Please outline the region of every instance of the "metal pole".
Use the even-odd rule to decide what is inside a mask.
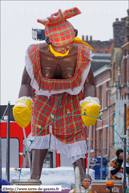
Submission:
[[[107,161],[109,161],[109,124],[108,124],[108,128],[107,137]],[[110,95],[108,91],[108,123],[109,123],[110,119],[109,121],[109,112],[110,114],[109,109],[109,104],[110,106],[109,101],[109,97]]]
[[[125,143],[124,148],[124,161],[123,159],[124,163],[124,192],[123,193],[127,192],[126,191],[126,145],[125,147],[126,143],[126,138],[124,138],[124,145]],[[126,102],[124,105],[124,135],[126,135]]]
[[[53,168],[53,152],[49,152],[50,154],[50,168]]]
[[[89,136],[88,149],[88,163],[87,174],[89,174],[89,170],[90,160],[90,148],[91,134],[91,125],[89,128]]]
[[[102,121],[102,125],[101,138],[101,176],[100,177],[102,181],[102,177],[103,165],[103,123]]]
[[[8,115],[7,130],[7,147],[6,162],[6,175],[7,181],[10,181],[10,100],[8,103]]]
[[[26,135],[24,127],[23,129],[22,127],[23,131],[24,138],[25,140],[26,150],[28,149],[28,145]],[[31,164],[29,152],[27,151],[27,153],[29,164],[30,169],[31,168]]]
[[[76,166],[75,171],[75,193],[80,193],[81,191],[81,184],[80,171],[78,166]]]

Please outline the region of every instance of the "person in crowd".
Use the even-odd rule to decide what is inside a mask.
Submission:
[[[91,185],[92,181],[92,177],[88,174],[86,174],[82,177],[81,182],[81,193],[98,193],[94,190],[92,190]],[[75,193],[75,189],[76,188],[72,189],[69,193]]]
[[[0,192],[7,193],[9,192],[5,191],[2,191],[2,185],[6,185],[4,186],[8,185],[12,185],[13,184],[7,181],[8,180],[2,179],[0,177]],[[10,193],[11,193],[11,192],[10,191]]]
[[[126,161],[126,192],[128,193],[129,191],[129,156],[127,156]],[[122,168],[124,169],[124,161],[122,164]],[[123,177],[122,181],[124,182],[124,174]]]
[[[122,166],[123,160],[123,149],[118,149],[116,152],[117,159],[115,159],[110,163],[109,170],[111,174],[111,179],[114,180],[122,180],[123,174],[123,170]]]

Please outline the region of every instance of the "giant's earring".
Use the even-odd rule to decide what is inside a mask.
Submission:
[[[46,53],[47,52],[50,50],[49,45],[47,45],[46,49]]]

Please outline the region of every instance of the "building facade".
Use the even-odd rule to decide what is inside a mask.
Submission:
[[[106,41],[100,42],[102,41],[96,41],[92,39],[92,35],[88,40],[88,36],[82,36],[82,40],[83,40],[90,44],[93,48],[93,54],[94,54],[92,62],[92,69],[94,74],[96,86],[96,96],[99,98],[101,106],[101,112],[103,113],[102,118],[105,121],[97,120],[96,124],[92,128],[91,146],[91,150],[90,157],[102,157],[100,156],[106,157],[109,163],[114,156],[116,151],[115,140],[115,132],[113,128],[107,124],[113,125],[116,120],[115,113],[115,108],[116,100],[120,100],[129,99],[129,10],[127,10],[127,16],[119,21],[118,17],[114,23],[113,21],[113,40]],[[129,121],[127,121],[127,127],[129,127]]]

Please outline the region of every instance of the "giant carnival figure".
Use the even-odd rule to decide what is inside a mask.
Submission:
[[[76,31],[72,25],[67,19],[77,15],[81,13],[77,7],[62,12],[59,8],[58,12],[43,20],[38,19],[37,21],[45,26],[46,43],[30,45],[26,51],[24,72],[23,73],[21,86],[18,99],[13,109],[14,117],[17,123],[22,127],[28,126],[31,118],[31,133],[29,137],[30,140],[35,139],[30,147],[32,159],[31,168],[31,179],[40,179],[41,172],[44,160],[47,154],[48,149],[57,150],[57,153],[62,153],[67,155],[70,159],[74,167],[79,166],[81,177],[86,174],[83,160],[85,157],[87,152],[86,137],[86,132],[87,128],[83,116],[68,116],[68,112],[71,115],[75,115],[83,113],[86,108],[82,110],[80,103],[83,107],[83,101],[86,105],[87,108],[87,102],[90,97],[90,103],[93,104],[91,101],[93,99],[97,106],[100,107],[98,100],[95,96],[95,83],[91,65],[91,47],[76,36]],[[53,116],[54,118],[57,121],[53,121]],[[45,128],[42,131],[41,128]]]

